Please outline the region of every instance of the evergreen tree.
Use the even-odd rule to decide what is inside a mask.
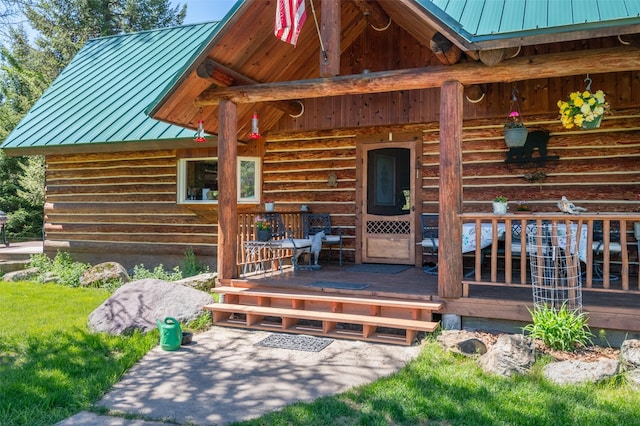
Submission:
[[[186,14],[186,5],[171,7],[168,0],[0,0],[0,35],[11,41],[7,47],[0,46],[0,144],[6,137],[89,38],[177,25],[182,23]],[[10,237],[33,237],[41,235],[44,197],[44,162],[42,157],[7,157],[0,149],[0,210],[9,213],[8,229]],[[30,43],[23,27],[12,20],[22,11],[38,34],[33,47]],[[8,28],[8,33],[2,34]]]

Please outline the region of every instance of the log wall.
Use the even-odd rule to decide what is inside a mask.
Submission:
[[[213,267],[217,241],[217,206],[182,206],[176,204],[176,165],[178,157],[216,156],[215,149],[178,152],[174,150],[104,154],[47,156],[47,184],[45,214],[46,250],[50,255],[61,249],[91,261],[118,253],[129,265],[135,253],[134,265],[149,256],[149,263],[164,259],[165,264],[179,263],[185,249],[192,248],[197,256],[208,258]],[[640,109],[616,110],[604,120],[600,129],[587,131],[562,129],[556,117],[551,115],[531,117],[526,124],[550,130],[548,155],[560,156],[559,160],[536,164],[505,164],[507,148],[504,143],[500,124],[492,120],[465,120],[463,136],[464,212],[491,212],[491,198],[500,193],[512,200],[525,200],[536,211],[556,211],[556,203],[562,195],[592,211],[640,212],[640,124]],[[333,225],[343,229],[346,260],[355,260],[356,240],[356,217],[359,211],[356,194],[356,141],[359,136],[387,131],[423,131],[421,160],[422,170],[421,189],[416,197],[418,209],[425,212],[438,212],[439,132],[436,123],[401,126],[380,126],[357,129],[303,132],[272,132],[265,141],[243,149],[243,154],[259,155],[264,146],[263,169],[263,199],[274,200],[279,211],[298,211],[304,203],[313,212],[331,212]],[[327,186],[330,173],[337,175],[337,187]],[[242,211],[259,210],[259,206],[242,206]],[[539,181],[525,178],[542,174],[545,178]]]
[[[137,152],[47,156],[45,214],[45,253],[54,256],[57,250],[70,252],[76,259],[90,262],[110,260],[120,261],[129,268],[141,262],[151,266],[163,261],[165,265],[179,264],[187,248],[191,248],[196,255],[202,258],[212,258],[215,254],[215,244],[217,237],[217,222],[214,215],[200,214],[176,204],[177,177],[177,159],[175,150]]]

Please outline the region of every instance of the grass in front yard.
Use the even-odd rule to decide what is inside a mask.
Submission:
[[[471,425],[589,425],[605,426],[640,425],[640,393],[633,391],[618,377],[600,385],[558,386],[551,384],[535,374],[507,379],[484,374],[474,360],[443,352],[438,343],[432,341],[426,343],[421,355],[398,373],[365,386],[359,387],[337,396],[322,398],[311,403],[298,403],[255,420],[235,424],[244,426],[289,425]]]
[[[157,332],[121,337],[90,333],[87,326],[88,315],[110,296],[106,290],[74,288],[51,284],[19,283],[0,283],[0,425],[50,425],[90,406],[121,377],[123,373],[159,341]]]

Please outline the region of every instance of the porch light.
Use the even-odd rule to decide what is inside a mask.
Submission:
[[[249,139],[256,140],[261,138],[261,136],[259,133],[259,129],[258,124],[259,124],[258,120],[259,120],[257,111],[254,111],[251,122],[252,124],[252,128],[251,132],[249,136]]]
[[[200,113],[200,118],[198,121],[198,127],[196,135],[194,141],[198,143],[204,143],[206,142],[206,138],[204,136],[204,129],[202,115],[202,109],[201,107],[199,111]]]

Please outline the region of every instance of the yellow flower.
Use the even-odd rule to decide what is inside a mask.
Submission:
[[[604,98],[605,96],[603,91],[602,90],[598,90],[594,95],[594,96],[597,100],[599,104],[604,104],[605,102]]]
[[[581,96],[582,96],[583,99],[586,99],[590,97],[591,95],[592,94],[588,91],[584,91]]]
[[[578,97],[576,97],[573,101],[575,106],[580,107],[584,104],[584,100],[582,98]]]

